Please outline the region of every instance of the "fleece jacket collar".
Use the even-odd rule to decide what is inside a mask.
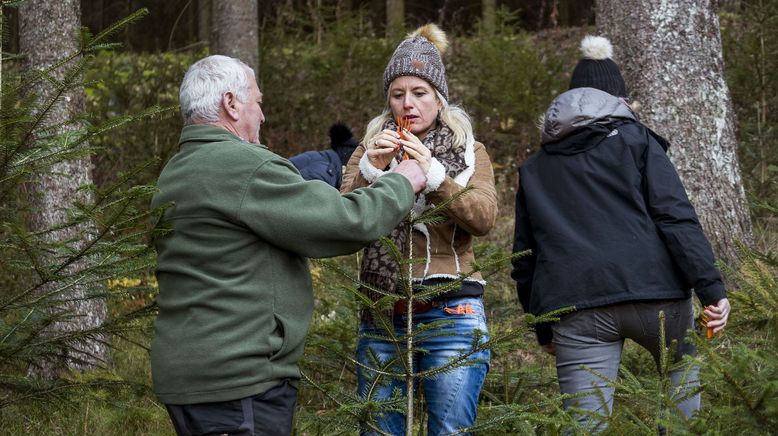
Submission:
[[[183,127],[179,142],[179,149],[185,145],[192,143],[228,142],[241,142],[248,143],[232,133],[220,127],[206,124],[194,124]],[[250,144],[266,149],[269,148],[262,144]]]

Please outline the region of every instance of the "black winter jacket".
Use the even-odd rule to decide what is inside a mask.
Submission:
[[[584,309],[628,301],[689,298],[692,288],[705,306],[727,296],[719,272],[715,269],[713,254],[682,184],[666,153],[669,143],[639,122],[623,100],[593,88],[577,88],[557,96],[547,112],[542,137],[542,150],[529,158],[519,169],[519,187],[516,200],[516,224],[513,252],[531,249],[533,254],[514,259],[512,277],[516,280],[519,299],[524,310],[537,315],[568,306]],[[537,328],[539,343],[544,344],[551,342],[550,327]]]

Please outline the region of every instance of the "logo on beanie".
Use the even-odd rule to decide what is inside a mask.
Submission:
[[[412,67],[417,70],[423,70],[426,68],[426,64],[424,61],[416,59],[413,59],[411,63]]]

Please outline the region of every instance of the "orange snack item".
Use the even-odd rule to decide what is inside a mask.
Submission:
[[[406,139],[402,131],[410,128],[410,121],[406,118],[401,117],[396,119],[397,128],[397,132],[400,136],[400,138],[404,140]],[[403,151],[402,160],[408,160],[409,158],[408,154]]]
[[[712,327],[707,327],[707,324],[706,324],[706,338],[710,339],[713,338],[714,334],[713,329]],[[707,323],[708,319],[708,317],[706,316],[704,316],[706,323]],[[705,309],[710,309],[710,306],[706,306]]]

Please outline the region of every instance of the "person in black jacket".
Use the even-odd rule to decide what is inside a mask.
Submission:
[[[331,149],[319,151],[308,151],[289,158],[290,162],[297,168],[303,178],[307,180],[321,180],[340,190],[342,179],[342,168],[347,162],[358,144],[347,125],[337,122],[330,127],[329,132],[331,143]]]
[[[610,42],[604,38],[587,36],[581,44],[584,57],[573,72],[570,89],[553,100],[545,115],[541,140],[542,148],[519,168],[514,253],[530,249],[532,254],[514,259],[512,273],[523,310],[536,315],[571,306],[576,310],[561,316],[557,323],[536,326],[537,339],[545,351],[555,355],[560,389],[565,394],[588,392],[592,394],[565,400],[565,408],[573,406],[591,412],[577,415],[579,423],[589,432],[601,431],[603,422],[596,415],[609,415],[624,338],[631,338],[652,353],[659,369],[660,347],[677,340],[674,362],[696,350],[683,340],[686,330],[693,327],[692,288],[705,307],[709,327],[718,332],[725,327],[730,308],[723,282],[714,265],[714,256],[679,177],[666,154],[668,142],[639,122],[626,101],[626,87],[617,65],[613,62]],[[698,367],[670,370],[671,381],[679,388],[676,406],[687,417],[700,408],[700,395],[688,395],[698,384]],[[664,315],[667,344],[659,344],[660,310]],[[595,376],[589,368],[605,377]]]

